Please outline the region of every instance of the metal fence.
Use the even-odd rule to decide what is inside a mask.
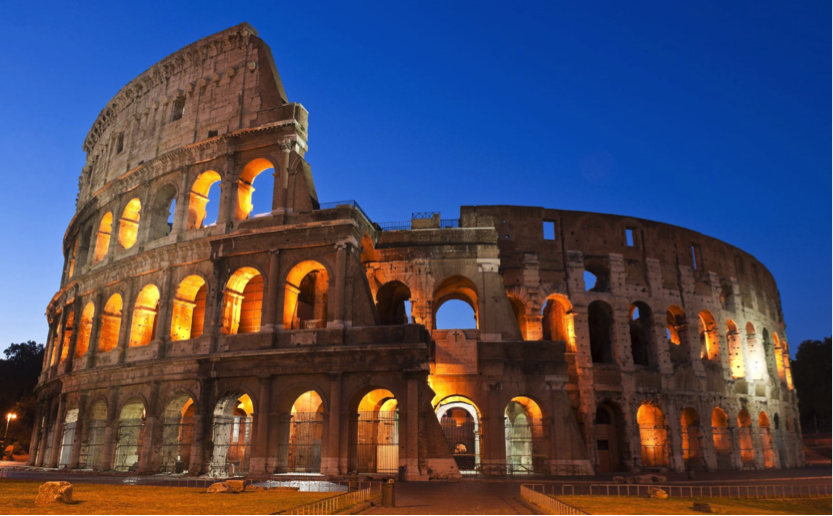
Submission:
[[[396,221],[380,222],[374,224],[378,231],[408,231],[413,229],[411,220],[405,221]],[[460,227],[460,219],[440,219],[440,229],[452,229]]]
[[[584,515],[588,513],[563,502],[549,495],[544,494],[539,488],[544,487],[541,485],[536,485],[521,485],[520,494],[523,499],[540,507],[550,514],[559,515]]]
[[[590,496],[643,497],[648,496],[651,489],[658,488],[664,490],[670,497],[687,498],[706,498],[763,499],[816,498],[831,496],[831,484],[793,484],[763,485],[754,484],[746,485],[693,485],[629,484],[524,484],[534,486],[537,491],[552,496]]]
[[[379,484],[372,484],[365,488],[337,495],[310,503],[290,508],[274,514],[332,515],[356,504],[365,502],[381,495],[381,483]]]
[[[399,416],[398,411],[381,411],[377,412],[359,412],[359,419],[357,425],[356,440],[351,446],[356,450],[351,462],[351,469],[359,473],[397,474],[399,466],[399,448],[398,433]]]

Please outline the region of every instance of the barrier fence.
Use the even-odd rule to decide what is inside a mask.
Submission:
[[[666,492],[670,497],[687,498],[704,498],[767,499],[818,498],[831,496],[831,484],[789,484],[767,485],[694,485],[626,484],[523,484],[544,495],[557,496],[568,496],[572,495],[587,496],[614,496],[618,497],[627,496],[649,496],[650,489],[659,488]]]
[[[541,485],[521,485],[520,491],[521,497],[525,500],[542,508],[551,514],[558,515],[585,515],[589,513],[583,511],[559,500],[550,495],[547,495],[535,490],[535,487],[544,487]]]
[[[381,495],[381,483],[376,484],[372,484],[365,488],[340,494],[310,503],[290,508],[274,514],[282,514],[295,515],[299,514],[310,515],[331,515],[357,504],[365,502]]]

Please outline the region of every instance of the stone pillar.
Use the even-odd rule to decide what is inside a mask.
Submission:
[[[98,343],[102,322],[102,316],[104,309],[104,304],[103,293],[99,291],[95,294],[94,301],[95,310],[90,331],[90,338],[88,346],[85,369],[93,368],[95,365],[95,360],[98,350]]]
[[[481,461],[486,465],[492,467],[483,472],[489,475],[498,475],[503,474],[503,467],[506,463],[504,409],[501,405],[500,400],[500,393],[502,389],[502,383],[497,381],[487,383],[489,389],[488,400],[489,413],[488,417],[488,421],[484,422],[484,438],[481,444],[481,453],[485,447],[488,451],[488,459]]]
[[[53,345],[52,361],[54,362],[54,366],[50,365],[50,378],[56,375],[59,367],[61,366],[61,359],[64,342],[64,334],[66,331],[66,326],[65,328],[67,313],[71,310],[65,305],[60,316],[60,322],[58,326],[61,330],[60,334],[56,334],[54,338],[58,339],[57,345]]]
[[[223,224],[227,226],[232,223],[237,203],[237,185],[235,169],[235,160],[233,154],[228,154],[226,162],[226,169],[221,182],[221,189],[222,187],[220,202],[218,210],[218,225]]]
[[[44,414],[43,427],[41,432],[40,441],[38,448],[41,452],[37,458],[37,462],[36,466],[41,467],[45,464],[49,464],[49,459],[44,456],[44,451],[46,448],[49,424],[52,417],[54,400],[51,399],[44,402]]]
[[[222,308],[224,287],[221,283],[222,272],[221,265],[221,259],[213,255],[211,258],[213,266],[211,282],[208,289],[207,302],[204,326],[204,334],[208,334],[210,341],[209,353],[214,353],[217,349],[217,342],[222,326]]]
[[[174,275],[172,267],[168,267],[165,271],[163,279],[163,286],[158,304],[156,318],[155,322],[156,326],[155,336],[154,341],[150,344],[156,347],[156,358],[165,358],[167,351],[167,347],[170,341],[173,307],[175,296],[173,290],[173,279]]]
[[[135,303],[133,294],[135,281],[129,281],[123,300],[123,306],[117,346],[118,358],[118,363],[124,363],[126,358],[129,345],[130,334],[132,326],[133,313],[133,307]]]
[[[345,302],[344,295],[346,279],[346,270],[347,248],[349,244],[346,242],[340,242],[335,245],[336,251],[336,266],[334,287],[332,290],[332,298],[334,303],[333,310],[334,315],[333,320],[327,323],[327,327],[343,328],[345,316],[344,314]]]
[[[289,157],[294,143],[290,140],[285,140],[280,143],[281,151],[277,166],[275,167],[273,192],[272,211],[273,214],[281,214],[287,212],[288,196],[288,173]]]
[[[258,404],[257,410],[255,414],[255,432],[253,442],[253,448],[251,453],[250,470],[252,474],[265,474],[270,473],[267,469],[269,422],[269,417],[271,413],[271,401],[272,377],[267,375],[259,378],[260,384]]]
[[[78,417],[76,422],[76,426],[69,468],[71,469],[75,469],[79,467],[81,450],[83,443],[83,436],[85,429],[86,417],[85,415],[89,396],[87,392],[82,392],[78,404]]]
[[[156,416],[158,412],[158,403],[159,383],[154,381],[151,387],[148,402],[146,409],[146,416],[144,425],[141,431],[139,441],[141,448],[139,452],[139,466],[138,473],[145,474],[152,472],[152,461],[154,449],[154,443]]]
[[[330,391],[328,411],[328,427],[323,430],[327,432],[326,445],[326,454],[322,454],[321,473],[330,476],[334,476],[346,473],[347,469],[339,469],[340,455],[340,429],[342,416],[341,411],[341,399],[342,373],[338,372],[328,374],[330,382]]]
[[[261,332],[271,332],[278,331],[280,327],[278,323],[278,304],[280,280],[279,281],[280,269],[280,251],[276,249],[270,251],[269,272],[268,281],[264,303],[264,314],[262,321]]]
[[[670,354],[668,343],[666,336],[667,316],[664,311],[660,313],[654,312],[653,316],[654,322],[654,341],[658,344],[656,349],[659,368],[660,373],[667,375],[673,374],[674,370]]]
[[[421,378],[421,371],[406,371],[407,383],[406,418],[406,428],[405,465],[406,469],[405,474],[405,480],[420,480],[419,461],[419,382]]]
[[[42,400],[38,400],[36,407],[33,429],[30,441],[29,456],[27,463],[28,466],[35,466],[36,459],[41,437],[41,423],[43,419],[44,403]]]
[[[117,388],[112,391],[108,401],[107,419],[103,439],[102,457],[100,467],[102,471],[112,470],[118,436],[118,411],[119,389]]]
[[[205,465],[205,438],[208,425],[212,424],[213,419],[210,409],[210,398],[213,385],[213,380],[209,380],[202,381],[200,387],[199,398],[196,403],[193,422],[194,430],[189,468],[189,475],[198,475],[203,472]]]
[[[57,415],[54,429],[52,442],[51,455],[49,458],[48,467],[53,468],[57,467],[60,456],[64,422],[65,418],[67,402],[65,393],[59,396],[59,402]]]
[[[702,443],[703,462],[706,469],[710,471],[716,471],[718,468],[717,454],[714,445],[714,439],[713,428],[711,424],[710,414],[705,420],[701,414],[700,421],[700,428]]]
[[[71,330],[71,338],[69,343],[69,347],[66,360],[65,371],[70,373],[72,370],[75,354],[83,308],[80,296],[76,296],[72,309],[74,314],[73,319],[73,326]]]
[[[669,467],[673,470],[679,472],[685,471],[685,466],[682,454],[682,427],[681,415],[677,411],[672,400],[666,400],[666,402],[659,407],[663,411],[666,421],[667,434],[666,439],[669,463]]]

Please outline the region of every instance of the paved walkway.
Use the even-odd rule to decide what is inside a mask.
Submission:
[[[469,482],[403,482],[396,485],[396,508],[374,507],[361,514],[533,514],[528,508],[516,500],[519,494],[519,486],[515,483]]]

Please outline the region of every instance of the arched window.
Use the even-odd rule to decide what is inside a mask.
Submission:
[[[160,294],[158,288],[154,285],[147,285],[142,289],[137,297],[133,311],[132,325],[129,343],[129,347],[138,347],[147,345],[156,337],[156,318]]]
[[[141,208],[141,204],[139,198],[134,198],[126,205],[122,213],[119,223],[119,229],[118,240],[119,244],[122,249],[129,249],[136,243],[137,239],[140,216]]]
[[[167,405],[163,414],[162,429],[162,443],[160,451],[161,461],[160,473],[179,474],[188,472],[190,463],[191,449],[194,433],[194,421],[195,407],[193,399],[187,394],[182,393],[175,396]]]
[[[350,470],[362,474],[375,473],[390,474],[397,473],[399,469],[399,424],[398,401],[390,391],[385,389],[374,389],[360,399],[357,408],[358,416],[354,427],[350,429],[349,439],[350,461]]]
[[[713,440],[717,462],[718,469],[732,469],[731,458],[732,441],[728,426],[728,417],[725,411],[718,407],[714,407],[712,414],[712,426]]]
[[[772,441],[772,437],[769,419],[765,412],[759,412],[759,428],[762,454],[764,459],[764,464],[765,468],[774,468],[774,459]]]
[[[466,329],[479,328],[478,305],[478,296],[476,288],[471,280],[462,276],[452,276],[441,281],[435,289],[433,299],[433,329]]]
[[[250,448],[252,440],[253,402],[247,394],[234,393],[222,398],[214,408],[213,449],[210,468],[224,477],[237,477],[246,475],[249,471],[250,457]]]
[[[719,360],[720,356],[719,340],[716,320],[709,311],[705,310],[700,312],[699,317],[699,334],[700,340],[701,358],[714,361]]]
[[[207,288],[205,280],[197,275],[189,275],[179,284],[173,303],[173,310],[170,336],[172,341],[186,340],[200,337],[203,333],[206,304]]]
[[[261,322],[263,291],[264,284],[262,276],[258,270],[250,267],[244,267],[237,270],[229,279],[226,286],[224,297],[222,334],[232,334],[255,333],[260,332]]]
[[[93,403],[87,410],[86,434],[86,440],[82,440],[82,447],[80,457],[80,466],[84,469],[90,469],[99,470],[102,466],[101,462],[105,439],[104,440],[107,424],[107,405],[103,400],[99,399]]]
[[[470,399],[460,396],[451,396],[442,400],[436,407],[436,413],[450,449],[458,468],[462,472],[477,472],[480,464],[480,414],[478,408]]]
[[[588,308],[588,321],[590,338],[591,358],[594,363],[614,363],[613,343],[615,342],[613,332],[614,325],[613,320],[613,312],[609,305],[600,301],[593,301]]]
[[[108,352],[116,348],[118,341],[121,324],[123,301],[119,294],[113,294],[106,303],[101,317],[101,328],[99,334],[98,351],[103,352]]]
[[[67,278],[72,278],[75,270],[75,268],[79,246],[79,242],[77,238],[73,245],[69,260],[69,266],[68,271]]]
[[[119,415],[117,443],[116,445],[114,470],[119,471],[137,470],[145,438],[144,428],[146,420],[146,413],[143,400],[133,397],[123,407]]]
[[[510,304],[512,308],[515,319],[517,321],[520,332],[524,340],[530,340],[529,335],[530,328],[528,326],[528,322],[526,312],[526,306],[522,300],[510,294],[509,298]]]
[[[162,187],[157,193],[151,206],[149,235],[148,239],[151,241],[164,237],[170,234],[172,230],[172,218],[175,213],[175,200],[177,192],[174,186],[169,184]]]
[[[61,353],[60,362],[64,362],[68,355],[70,343],[72,338],[75,316],[75,311],[67,307],[68,313],[64,327],[63,342],[61,349]]]
[[[680,307],[676,305],[672,305],[667,309],[666,316],[666,334],[668,338],[670,355],[673,363],[687,363],[690,359],[690,352],[688,347],[687,328],[687,322],[684,310]]]
[[[755,451],[752,433],[751,423],[751,419],[747,410],[743,408],[738,415],[738,438],[742,464],[745,466],[753,466],[755,461]]]
[[[88,351],[91,334],[92,324],[95,311],[95,305],[90,301],[83,309],[79,326],[79,333],[76,344],[75,354],[75,358],[83,356]]]
[[[272,209],[272,201],[274,186],[274,167],[268,160],[260,158],[249,162],[242,170],[238,184],[238,203],[235,217],[239,220],[251,218],[252,212],[256,209],[256,216],[263,214],[270,214]],[[254,195],[256,190],[254,185],[257,179],[258,194]],[[258,203],[256,208],[255,201]]]
[[[100,223],[96,238],[96,242],[93,262],[96,263],[102,260],[106,255],[109,249],[112,227],[113,218],[112,213],[108,211],[103,217]]]
[[[323,403],[319,394],[312,390],[304,393],[297,397],[288,413],[281,413],[280,431],[281,441],[279,445],[277,470],[281,473],[320,473],[321,467],[321,450],[324,424]]]
[[[376,303],[381,325],[393,325],[408,324],[410,319],[410,303],[411,293],[409,288],[400,281],[395,280],[384,284],[377,292],[376,297]]]
[[[747,372],[751,379],[755,380],[759,380],[764,378],[766,371],[766,367],[763,350],[760,344],[755,326],[752,322],[747,322],[746,326],[747,352],[748,363],[747,364]]]
[[[649,306],[642,302],[636,302],[630,306],[630,319],[629,324],[632,354],[634,364],[646,366],[650,365],[651,361],[651,357],[653,329],[653,315]]]
[[[189,196],[189,203],[187,229],[198,229],[202,227],[216,223],[219,204],[220,187],[212,188],[212,186],[221,181],[221,176],[215,171],[206,171],[199,175],[195,181]]]
[[[727,322],[727,341],[729,356],[729,360],[733,378],[741,378],[745,377],[745,365],[743,345],[737,326],[730,318]]]
[[[688,407],[683,410],[681,421],[683,458],[687,468],[701,469],[704,465],[702,434],[699,415],[693,407]]]
[[[512,399],[506,407],[504,413],[504,418],[507,466],[512,474],[548,473],[547,464],[548,454],[546,448],[547,443],[544,435],[542,411],[537,403],[529,398],[521,396]]]
[[[285,288],[284,307],[284,317],[283,321],[285,329],[313,329],[326,327],[328,316],[329,277],[327,270],[321,263],[314,261],[304,261],[294,266],[287,276]]]
[[[637,421],[639,425],[641,445],[641,459],[643,467],[668,467],[667,435],[667,428],[665,416],[661,409],[655,405],[649,403],[645,403],[640,406],[637,415]]]
[[[542,313],[542,322],[543,336],[544,340],[553,341],[562,341],[567,343],[567,349],[570,353],[575,351],[573,320],[571,315],[572,311],[572,307],[566,297],[558,294],[553,294],[548,297]]]

